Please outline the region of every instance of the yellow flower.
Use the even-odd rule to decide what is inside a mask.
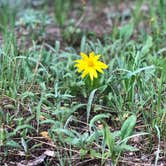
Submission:
[[[91,80],[93,81],[93,79],[98,77],[98,73],[97,72],[103,73],[103,69],[105,69],[109,67],[104,63],[100,61],[99,62],[100,55],[95,55],[95,53],[93,52],[90,53],[88,57],[85,53],[83,53],[81,52],[80,54],[82,58],[82,59],[74,61],[76,62],[75,67],[79,68],[78,69],[78,72],[83,72],[82,74],[82,78],[83,78],[87,75],[89,74]]]

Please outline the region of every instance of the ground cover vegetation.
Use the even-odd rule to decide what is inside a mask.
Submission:
[[[44,0],[22,1],[0,0],[0,165],[19,166],[30,166],[43,165],[47,166],[58,165],[62,166],[69,165],[73,166],[108,165],[113,166],[117,165],[162,166],[166,165],[166,66],[166,0],[138,0],[132,1],[110,0],[82,0],[78,1],[70,0]]]

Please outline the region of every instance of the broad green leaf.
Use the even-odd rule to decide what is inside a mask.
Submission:
[[[72,114],[73,113],[79,109],[80,108],[85,106],[85,104],[76,104],[78,105],[74,105],[70,110]]]
[[[98,89],[94,89],[90,94],[88,101],[87,108],[87,124],[89,122],[89,118],[92,105],[93,100],[95,93],[97,90]]]
[[[122,145],[117,145],[114,147],[116,152],[120,152],[131,151],[138,151],[139,149],[130,145],[124,144],[120,144]]]
[[[90,152],[90,156],[93,158],[101,158],[102,157],[101,153],[100,153],[95,150],[91,149]]]
[[[87,143],[92,143],[94,141],[100,140],[99,139],[103,134],[102,130],[97,130],[92,133],[90,135],[87,139]]]
[[[3,127],[1,127],[0,130],[0,146],[3,145],[3,142],[6,138],[6,133]]]
[[[152,37],[150,36],[149,35],[145,43],[144,44],[143,48],[142,49],[142,54],[144,55],[148,53],[150,49],[153,45]]]
[[[104,137],[104,141],[108,147],[109,149],[110,154],[112,154],[113,153],[115,141],[112,135],[112,133],[111,133],[109,128],[107,124],[104,124],[103,133]]]
[[[140,68],[132,72],[131,71],[127,74],[127,78],[129,78],[143,71],[147,70],[151,70],[155,69],[155,66],[151,65],[152,66],[148,66],[141,68]]]
[[[80,48],[81,52],[84,52],[86,47],[86,36],[83,36],[81,40],[81,44]]]
[[[58,128],[60,129],[51,130],[57,133],[58,134],[64,134],[70,137],[74,138],[75,136],[75,134],[71,131],[67,129],[66,129]]]
[[[15,148],[21,148],[21,146],[16,142],[12,140],[10,140],[6,142],[6,146],[12,147]]]
[[[157,125],[155,125],[155,128],[157,132],[158,141],[158,145],[156,153],[155,162],[155,166],[159,165],[158,164],[159,157],[160,153],[160,138],[161,134],[160,136],[160,131]]]
[[[130,38],[133,33],[134,28],[133,24],[128,24],[126,25],[121,27],[120,30],[120,37],[123,38],[127,39]]]
[[[132,138],[141,136],[149,134],[150,133],[142,132],[141,133],[137,133],[132,135],[125,138],[119,142],[118,143],[119,145],[126,142],[130,139]]]
[[[84,149],[81,148],[80,151],[80,155],[81,157],[85,156],[88,152],[88,150]]]
[[[26,142],[23,137],[21,139],[21,143],[23,147],[25,152],[28,152],[28,147]]]
[[[137,116],[133,115],[131,116],[126,120],[122,126],[121,131],[121,138],[122,140],[127,137],[131,135],[133,131],[134,127],[136,123],[136,117]]]
[[[102,119],[109,118],[109,114],[99,114],[95,116],[90,120],[89,126],[90,128],[91,131],[91,129],[94,125],[95,122]]]
[[[112,132],[112,134],[114,138],[114,139],[120,137],[121,132],[119,130],[117,131]]]
[[[32,92],[27,91],[21,94],[21,99],[23,100],[28,97],[34,98],[33,97],[36,95]]]

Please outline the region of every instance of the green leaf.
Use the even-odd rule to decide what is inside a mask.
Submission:
[[[91,149],[90,152],[90,156],[93,158],[101,158],[102,157],[101,153],[100,153],[95,150]]]
[[[117,145],[113,148],[115,148],[116,152],[120,152],[131,151],[138,151],[139,149],[130,145],[124,144],[120,144],[122,145]]]
[[[108,147],[109,149],[110,154],[112,155],[113,153],[115,141],[112,135],[112,133],[111,133],[109,128],[107,124],[104,124],[103,132],[104,136],[104,141]]]
[[[123,26],[122,26],[119,31],[120,31],[120,37],[123,38],[127,39],[130,38],[133,33],[134,28],[133,24],[128,24]]]
[[[103,131],[101,130],[96,130],[95,132],[91,133],[87,139],[87,143],[89,144],[90,142],[90,144],[95,141],[95,142],[99,140],[102,135],[103,137]]]
[[[156,153],[155,162],[155,166],[159,165],[158,164],[159,157],[160,153],[160,131],[157,125],[155,125],[155,126],[157,133],[158,141],[158,145]]]
[[[12,140],[6,142],[6,146],[12,147],[15,148],[21,148],[21,146],[16,142]]]
[[[3,142],[6,138],[6,133],[4,129],[2,128],[0,128],[0,146],[3,145]]]
[[[57,133],[58,134],[63,134],[69,137],[74,138],[76,137],[74,133],[75,132],[71,132],[74,130],[69,131],[71,130],[66,129],[58,128],[60,129],[51,130]]]
[[[150,49],[153,45],[152,37],[150,36],[148,36],[146,42],[145,42],[143,47],[142,50],[142,54],[144,55],[148,53]]]
[[[122,140],[131,135],[133,131],[134,127],[136,123],[136,117],[137,116],[133,115],[131,116],[126,120],[122,126],[121,131],[121,138]]]
[[[87,108],[87,124],[89,122],[89,118],[92,105],[92,103],[95,93],[97,90],[98,89],[94,89],[90,94],[88,101]]]
[[[28,147],[26,142],[23,137],[22,139],[21,137],[21,143],[23,147],[25,152],[27,153],[28,151]]]
[[[116,131],[112,132],[112,134],[114,138],[115,140],[115,138],[119,138],[121,134],[121,131],[117,130],[119,131]]]
[[[23,100],[28,97],[32,98],[36,95],[32,92],[27,91],[21,94],[21,99]]]
[[[42,124],[55,124],[56,126],[56,121],[52,119],[45,119],[47,120],[43,120],[39,123]]]
[[[90,120],[89,126],[90,128],[90,131],[94,125],[95,122],[102,119],[109,118],[109,115],[111,114],[99,114],[95,116]]]
[[[84,52],[86,47],[86,36],[83,36],[81,40],[81,44],[80,48],[81,52]]]
[[[88,152],[89,151],[81,148],[80,151],[80,155],[81,157],[85,156]]]
[[[126,142],[130,139],[132,138],[141,136],[149,134],[150,133],[142,132],[141,133],[137,133],[132,135],[125,138],[119,142],[118,143],[119,145]]]
[[[129,78],[138,74],[143,71],[150,70],[156,69],[155,68],[155,66],[151,65],[152,66],[148,66],[141,68],[140,68],[132,72],[131,71],[127,74],[127,78]]]
[[[29,129],[34,130],[36,129],[29,125],[20,125],[22,126],[18,126],[14,131],[15,135],[19,130],[25,129]]]

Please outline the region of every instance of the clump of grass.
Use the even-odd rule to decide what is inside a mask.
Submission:
[[[16,17],[17,11],[17,6],[13,5],[15,6],[9,5],[9,2],[7,1],[2,1],[0,4],[0,31],[4,31],[10,27],[10,28],[13,27],[14,27]]]
[[[71,10],[71,6],[72,4],[71,0],[66,1],[66,2],[63,0],[55,0],[54,5],[55,9],[54,7],[54,12],[57,23],[61,26],[65,26],[64,25],[66,21],[70,10]]]

